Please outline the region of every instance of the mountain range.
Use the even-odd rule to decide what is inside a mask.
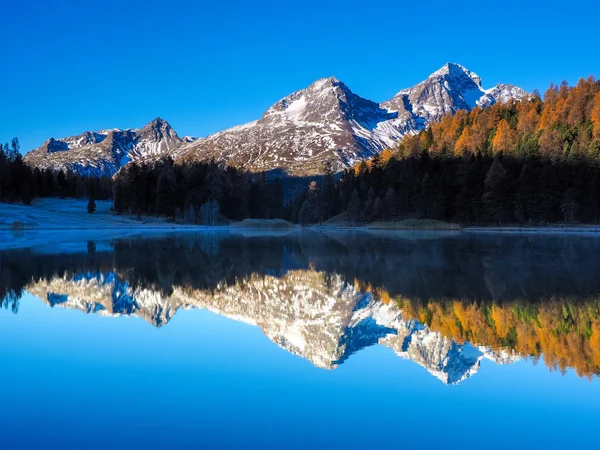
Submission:
[[[73,171],[83,175],[111,176],[129,162],[170,155],[176,162],[193,162],[213,160],[252,172],[276,171],[299,176],[322,174],[326,169],[338,171],[387,148],[394,148],[405,134],[413,134],[447,114],[508,101],[526,98],[529,94],[521,88],[508,84],[500,84],[484,90],[480,77],[459,64],[448,63],[415,86],[399,91],[392,99],[379,103],[361,97],[351,91],[344,83],[333,77],[318,80],[306,88],[295,92],[275,103],[258,120],[199,139],[179,137],[167,122],[159,118],[140,129],[88,131],[78,136],[48,140],[40,147],[26,154],[24,159],[29,165],[55,170]]]
[[[307,360],[317,367],[325,369],[336,369],[352,355],[369,346],[382,345],[389,348],[399,356],[417,363],[445,384],[457,384],[479,371],[481,360],[488,359],[500,364],[512,363],[520,359],[516,354],[506,351],[497,352],[488,347],[455,342],[413,319],[403,317],[403,313],[394,302],[386,303],[376,300],[371,293],[358,290],[353,283],[345,281],[342,276],[309,270],[291,270],[281,276],[253,274],[231,285],[223,284],[212,290],[174,286],[169,295],[152,286],[132,286],[117,272],[83,272],[31,282],[26,288],[28,292],[44,300],[49,306],[67,308],[107,316],[138,316],[157,327],[164,326],[180,309],[201,308],[229,318],[259,327],[269,339],[283,349]]]

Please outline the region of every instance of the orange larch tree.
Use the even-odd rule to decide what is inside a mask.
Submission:
[[[591,119],[593,126],[593,133],[594,139],[600,140],[600,91],[595,95],[591,112]]]
[[[502,119],[498,125],[497,129],[492,142],[493,153],[496,154],[500,152],[509,152],[514,150],[515,144],[515,133],[510,127],[508,123],[505,119]]]
[[[466,126],[463,130],[454,147],[454,154],[457,156],[462,156],[466,154],[473,153],[474,151],[473,144],[473,140],[471,134],[471,126]]]

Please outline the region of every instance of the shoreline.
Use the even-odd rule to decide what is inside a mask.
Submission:
[[[342,232],[361,233],[439,237],[446,235],[467,234],[576,235],[600,236],[600,225],[576,225],[550,224],[543,226],[521,226],[517,225],[491,226],[464,225],[432,220],[406,219],[400,221],[350,225],[341,221],[305,226],[290,223],[280,219],[265,220],[259,219],[248,219],[244,221],[212,226],[177,223],[158,217],[144,217],[140,220],[132,216],[118,215],[111,210],[112,201],[98,201],[96,214],[87,214],[86,200],[66,199],[38,199],[30,206],[0,203],[0,251],[28,248],[42,249],[48,247],[80,248],[82,241],[105,241],[120,238],[166,235],[181,233],[227,232],[254,235],[267,235],[278,236],[289,233],[315,232],[334,233]]]

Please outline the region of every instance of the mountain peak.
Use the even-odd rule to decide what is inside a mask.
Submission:
[[[313,83],[282,98],[270,107],[258,120],[223,131],[199,140],[181,139],[165,120],[159,116],[140,129],[91,132],[80,135],[49,142],[25,156],[26,163],[43,167],[76,171],[81,174],[105,174],[111,176],[129,161],[170,155],[183,162],[213,160],[251,171],[283,170],[286,174],[303,175],[321,174],[325,166],[341,170],[384,149],[395,147],[403,136],[418,132],[432,122],[462,109],[469,110],[477,106],[483,107],[514,99],[520,100],[529,94],[513,85],[499,85],[491,89],[484,89],[478,76],[458,63],[448,63],[416,85],[401,91],[389,101],[377,103],[359,96],[335,76],[317,79]]]
[[[316,110],[322,112],[326,110],[330,111],[338,108],[339,99],[352,93],[349,88],[335,77],[320,78],[306,88],[296,91],[280,100],[268,109],[263,115],[263,119],[275,120],[310,121],[318,120],[318,117],[313,114]]]
[[[147,129],[171,129],[171,127],[169,123],[160,117],[157,117],[150,122],[142,128],[142,130]]]
[[[317,80],[308,87],[315,87],[319,88],[329,86],[335,86],[341,84],[340,80],[333,76],[329,77],[323,78],[321,78]]]
[[[142,138],[150,138],[156,141],[158,141],[164,138],[172,138],[179,139],[176,132],[175,132],[168,122],[161,118],[157,117],[149,123],[139,130],[138,135]]]
[[[443,78],[460,79],[468,79],[474,82],[477,86],[481,86],[481,79],[476,73],[472,72],[465,67],[460,64],[456,63],[452,63],[448,62],[443,66],[428,77],[429,79],[441,77]]]
[[[456,71],[469,72],[467,68],[458,63],[448,62],[447,63],[443,65],[440,69],[433,73],[433,75],[440,74],[447,74],[451,72],[452,71]]]

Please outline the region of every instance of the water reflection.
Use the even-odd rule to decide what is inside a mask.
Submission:
[[[81,251],[57,254],[30,249],[0,253],[0,295],[4,307],[18,313],[19,298],[24,290],[44,300],[50,307],[63,307],[101,315],[136,315],[157,327],[164,326],[182,308],[201,308],[260,327],[274,343],[322,368],[333,369],[363,348],[376,344],[389,347],[399,356],[419,364],[445,383],[456,384],[477,372],[484,357],[504,365],[522,357],[541,358],[551,370],[572,367],[583,377],[600,373],[600,264],[596,263],[600,239],[581,236],[527,236],[452,234],[297,233],[275,236],[206,233],[164,238],[124,239],[107,242],[82,242]]]

